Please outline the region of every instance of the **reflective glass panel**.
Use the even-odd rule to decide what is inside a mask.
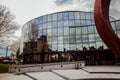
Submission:
[[[88,35],[82,35],[82,42],[88,42]]]
[[[76,27],[76,35],[81,35],[81,27]]]
[[[81,20],[80,25],[81,26],[85,26],[86,24],[85,20]]]
[[[69,27],[64,27],[64,35],[69,35]]]
[[[58,36],[62,36],[63,34],[63,28],[58,28]]]
[[[76,43],[81,43],[82,41],[82,37],[80,36],[76,36]]]
[[[52,33],[50,28],[49,30],[48,28],[47,33],[47,35],[49,36],[53,36],[50,34]]]
[[[69,36],[64,36],[64,43],[69,43]]]
[[[75,20],[75,26],[80,26],[80,20]]]
[[[74,20],[69,20],[69,26],[73,26],[74,28]]]
[[[70,44],[70,50],[76,50],[76,44]]]
[[[93,33],[92,35],[89,35],[89,42],[94,42],[95,41],[95,37]]]
[[[94,27],[92,26],[88,26],[88,33],[90,34],[94,34]]]
[[[48,24],[48,28],[52,28],[52,23],[50,21]]]
[[[48,21],[52,21],[52,15],[48,15]]]
[[[39,23],[43,23],[43,17],[39,17]]]
[[[87,28],[88,27],[82,27],[82,34],[87,34],[88,33]]]
[[[82,50],[82,46],[83,48],[82,44],[78,43],[80,44],[77,44],[77,48],[78,50]]]
[[[74,19],[74,12],[69,12],[69,19]]]
[[[63,36],[59,36],[58,39],[58,43],[63,43]]]
[[[58,51],[63,51],[63,44],[58,44]]]
[[[76,42],[76,37],[74,36],[70,36],[70,44],[75,44]]]
[[[43,16],[43,22],[47,22],[47,16]]]
[[[63,21],[58,21],[58,27],[63,27],[64,26]]]
[[[80,19],[80,17],[79,12],[75,12],[74,15],[75,13],[75,19]]]
[[[70,26],[68,24],[68,20],[64,20],[64,26]]]
[[[86,18],[86,19],[90,20],[91,18],[91,13],[87,12],[86,14],[85,12]]]
[[[117,30],[120,30],[120,21],[116,21],[116,26]]]
[[[63,13],[63,18],[64,20],[68,19],[68,13]]]
[[[57,19],[57,14],[53,14],[53,21],[56,21]]]
[[[63,19],[62,14],[63,13],[58,13],[58,20],[62,20]]]
[[[57,22],[56,21],[52,23],[52,27],[55,28],[53,27],[57,27]]]
[[[76,29],[74,28],[70,28],[70,35],[76,35]]]
[[[52,45],[52,50],[55,51],[56,51],[58,46],[56,45]]]
[[[58,40],[57,42],[57,37],[52,37],[52,44],[57,44]]]
[[[52,36],[57,36],[57,28],[53,28],[55,29],[52,29]]]
[[[80,11],[80,15],[81,19],[85,19],[85,13],[81,12]]]
[[[69,44],[64,44],[64,48],[67,50],[69,50]]]

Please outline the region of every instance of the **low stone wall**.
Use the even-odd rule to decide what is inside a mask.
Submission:
[[[83,61],[78,61],[76,62],[65,62],[55,63],[51,63],[37,64],[25,65],[13,66],[9,67],[9,72],[19,74],[30,72],[36,72],[40,71],[38,72],[43,71],[57,70],[60,69],[77,69],[85,67],[85,62]]]

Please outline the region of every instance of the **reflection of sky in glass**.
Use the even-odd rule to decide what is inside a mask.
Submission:
[[[33,22],[35,22],[38,27],[38,38],[42,35],[47,35],[48,39],[48,44],[51,45],[53,51],[54,50],[63,51],[64,48],[66,48],[66,50],[76,50],[77,47],[79,51],[80,50],[83,50],[83,47],[87,47],[85,48],[89,49],[89,47],[94,46],[96,48],[100,48],[98,47],[102,46],[106,49],[108,48],[103,43],[98,33],[94,24],[94,20],[93,13],[89,12],[71,11],[65,11],[57,13],[45,15],[34,19],[25,24],[23,28],[21,29],[23,30],[22,37],[23,40],[20,41],[26,42],[29,41],[28,35],[30,34],[30,28],[31,30],[30,24]],[[117,35],[120,37],[120,21],[115,21],[114,18],[110,17],[111,22],[112,20],[111,24]]]

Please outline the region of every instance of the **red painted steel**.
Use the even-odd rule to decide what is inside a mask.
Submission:
[[[100,36],[103,41],[111,51],[119,57],[120,57],[120,39],[119,38],[115,33],[111,26],[109,19],[109,8],[111,0],[95,0],[94,11],[94,18],[96,27],[98,32]]]

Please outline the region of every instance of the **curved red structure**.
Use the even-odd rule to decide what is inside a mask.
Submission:
[[[95,0],[94,13],[94,18],[96,27],[98,32],[100,36],[103,41],[111,51],[119,57],[120,57],[120,39],[119,38],[115,33],[111,26],[109,19],[109,8],[111,0]]]

